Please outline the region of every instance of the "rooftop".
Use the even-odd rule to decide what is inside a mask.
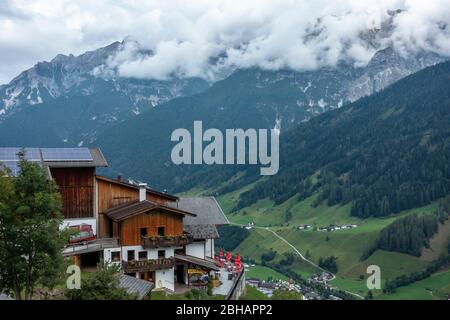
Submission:
[[[177,203],[172,204],[172,206],[175,206],[179,209],[184,210],[190,212],[196,213],[196,217],[186,217],[184,220],[184,225],[213,225],[217,226],[230,224],[228,220],[214,197],[181,197]]]
[[[187,216],[195,216],[195,214],[182,210],[171,207],[147,200],[142,201],[133,201],[116,207],[105,211],[104,214],[110,218],[115,221],[121,221],[123,220],[139,214],[154,210],[160,210],[182,215]]]
[[[184,229],[189,233],[193,235],[195,239],[215,239],[220,237],[216,227],[217,226],[229,224],[228,220],[214,197],[181,197],[177,203],[171,204],[180,209],[195,213],[196,217],[190,216],[191,217],[186,216],[183,220]]]
[[[24,151],[26,160],[36,163],[46,168],[87,167],[107,167],[108,163],[99,148],[31,148],[9,147],[2,147],[0,150],[0,162],[11,170],[12,175],[16,176],[19,171],[18,162],[19,164],[19,158],[18,153]]]
[[[153,288],[153,283],[130,276],[122,274],[120,275],[119,276],[119,286],[124,289],[130,294],[137,294],[139,300],[143,299]]]
[[[109,178],[104,176],[98,175],[96,175],[97,180],[100,180],[123,186],[134,189],[138,190],[140,188],[139,185],[127,182]],[[146,187],[147,193],[149,193],[157,195],[168,199],[173,201],[178,200],[178,197],[167,193],[157,191],[149,187]]]

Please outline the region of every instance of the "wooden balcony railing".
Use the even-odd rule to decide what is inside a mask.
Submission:
[[[141,243],[144,248],[150,248],[171,247],[180,247],[189,244],[193,242],[193,236],[190,234],[185,234],[180,236],[164,236],[142,237],[141,239]]]
[[[122,261],[122,268],[125,273],[142,272],[146,272],[158,270],[172,268],[175,264],[175,260],[173,256],[169,258],[163,258],[144,260]]]

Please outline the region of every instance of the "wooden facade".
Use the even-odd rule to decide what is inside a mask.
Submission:
[[[51,168],[51,174],[57,185],[62,199],[62,212],[65,219],[94,217],[94,176],[95,168]]]
[[[96,177],[97,184],[98,202],[98,238],[119,237],[119,228],[118,223],[112,221],[104,215],[105,211],[123,204],[139,200],[139,187],[133,186],[114,180],[102,177]],[[148,192],[147,191],[146,199],[157,203],[166,204],[171,201],[169,198]],[[139,230],[137,230],[138,234],[139,236]]]
[[[179,214],[156,210],[149,212],[133,216],[123,221],[119,222],[119,233],[120,245],[125,246],[142,245],[141,233],[141,229],[145,228],[147,236],[151,237],[158,235],[158,227],[164,227],[164,236],[183,236],[183,216]]]

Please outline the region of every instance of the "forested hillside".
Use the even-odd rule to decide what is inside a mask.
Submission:
[[[309,71],[280,70],[275,71],[253,68],[238,70],[200,94],[173,100],[103,132],[92,144],[101,147],[110,162],[110,170],[107,174],[115,175],[120,172],[127,176],[148,181],[154,187],[174,192],[184,191],[194,188],[210,189],[228,181],[240,171],[258,169],[253,167],[219,165],[211,166],[189,165],[179,166],[173,165],[170,156],[171,149],[175,144],[170,141],[170,136],[173,130],[183,128],[193,131],[193,121],[202,120],[204,129],[212,128],[220,129],[277,128],[283,133],[319,114],[338,108],[363,96],[372,94],[411,73],[442,60],[434,55],[420,53],[404,58],[389,47],[377,52],[365,67],[356,67],[350,63],[343,63],[333,68],[327,67]],[[240,186],[254,181],[255,177],[247,176],[237,182]]]
[[[245,207],[260,199],[269,198],[279,204],[299,193],[299,199],[306,198],[316,191],[320,193],[316,203],[326,203],[330,205],[351,203],[351,215],[363,218],[371,216],[381,217],[404,210],[425,205],[450,193],[450,62],[428,68],[394,84],[382,92],[360,100],[339,110],[332,111],[315,118],[280,137],[281,144],[280,155],[281,170],[277,175],[258,183],[255,187],[241,195],[237,208]],[[311,177],[315,174],[317,180],[313,183]]]

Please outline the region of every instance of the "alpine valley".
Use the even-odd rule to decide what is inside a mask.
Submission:
[[[264,277],[279,274],[292,278],[306,278],[325,269],[336,275],[329,285],[349,292],[356,298],[397,299],[441,299],[450,294],[450,219],[450,62],[437,54],[421,51],[403,55],[389,47],[377,51],[366,66],[357,67],[349,60],[336,66],[307,71],[247,69],[231,70],[216,81],[193,78],[172,78],[168,80],[140,80],[96,72],[125,44],[118,42],[76,57],[59,55],[49,62],[40,62],[0,88],[0,146],[99,146],[110,162],[104,173],[112,176],[119,174],[138,180],[149,181],[152,187],[186,195],[215,195],[233,225],[222,228],[220,232],[227,235],[217,245],[242,254],[249,264],[255,263]],[[178,128],[192,129],[195,120],[202,120],[204,128],[280,129],[280,169],[277,175],[260,177],[259,166],[194,165],[177,167],[170,161],[172,131]],[[366,285],[368,265],[380,266],[383,290],[369,290]],[[153,53],[143,50],[142,55]]]

